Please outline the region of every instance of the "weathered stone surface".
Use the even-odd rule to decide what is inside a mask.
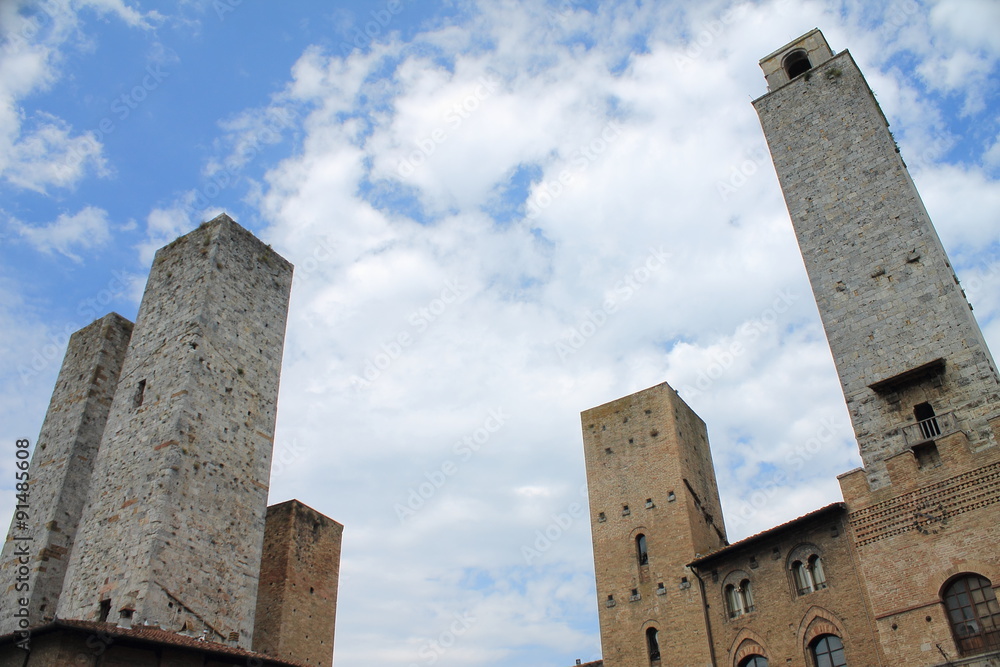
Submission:
[[[851,56],[846,51],[825,61],[755,101],[838,371],[869,481],[874,489],[889,483],[884,461],[911,447],[902,427],[915,423],[914,406],[928,401],[939,416],[951,412],[971,436],[971,448],[995,445],[986,420],[1000,408],[1000,377],[961,287],[912,181],[877,102]],[[908,381],[900,375],[941,358],[944,371]],[[800,45],[797,40],[761,63],[766,73]]]
[[[0,589],[3,593],[3,614],[0,618],[0,635],[18,629],[13,601],[24,596],[30,599],[28,622],[33,626],[51,619],[55,613],[77,528],[90,487],[92,471],[133,326],[128,320],[112,312],[72,335],[34,451],[29,469],[28,517],[26,530],[16,529],[16,517],[11,526],[0,563]],[[30,538],[22,542],[30,555],[30,573],[27,580],[16,581],[18,558],[15,553],[14,535]]]
[[[291,265],[224,214],[160,250],[155,257],[102,442],[91,489],[58,608],[60,618],[117,621],[120,609],[134,610],[134,623],[153,621],[171,631],[206,629],[212,639],[251,646],[282,350],[292,272]]]

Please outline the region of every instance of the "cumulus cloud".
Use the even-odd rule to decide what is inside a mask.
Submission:
[[[92,134],[75,131],[63,120],[42,111],[28,118],[20,104],[27,95],[50,88],[60,77],[59,69],[66,49],[84,40],[79,31],[79,10],[86,8],[107,16],[115,17],[134,28],[151,29],[162,17],[154,11],[144,13],[130,7],[120,0],[92,0],[76,3],[65,0],[50,0],[34,4],[19,1],[0,3],[0,39],[4,40],[0,54],[0,177],[16,187],[44,193],[51,187],[68,188],[75,186],[88,172],[102,177],[109,173],[101,144]]]
[[[108,243],[111,237],[110,226],[107,212],[102,209],[94,207],[87,207],[74,214],[61,214],[55,221],[45,225],[30,225],[15,219],[10,220],[10,225],[19,236],[37,250],[47,253],[57,252],[77,262],[83,261],[73,250],[98,248]]]
[[[481,619],[435,660],[445,665],[514,663],[532,638],[510,641],[535,626],[555,656],[597,657],[579,411],[667,379],[708,423],[731,539],[738,539],[840,498],[836,475],[860,464],[841,392],[750,98],[765,92],[757,59],[817,24],[838,50],[861,43],[859,58],[893,121],[917,145],[932,134],[935,104],[876,50],[881,28],[860,15],[841,16],[823,3],[706,4],[688,12],[673,5],[604,5],[594,13],[570,7],[554,12],[522,3],[483,3],[459,24],[430,29],[401,44],[395,36],[347,56],[312,47],[301,56],[273,109],[298,108],[303,134],[294,154],[271,168],[256,195],[269,243],[308,272],[295,278],[286,349],[277,448],[286,458],[272,484],[272,501],[313,490],[321,507],[347,524],[352,547],[345,555],[337,658],[356,664],[407,664],[421,659],[457,613]],[[997,184],[971,165],[931,190],[935,209],[953,208],[961,197],[945,183],[970,182],[989,193]],[[944,224],[947,239],[976,257],[988,225],[956,216]],[[372,631],[387,610],[373,601],[403,592],[411,602],[394,612],[399,632],[376,641]],[[928,16],[906,14],[890,49],[907,49],[905,29],[933,32]],[[246,140],[266,109],[232,123],[228,146]],[[476,439],[492,410],[508,416],[501,427]],[[955,79],[949,92],[968,93],[966,80]]]

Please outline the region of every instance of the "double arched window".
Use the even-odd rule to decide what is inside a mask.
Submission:
[[[821,589],[826,588],[826,578],[821,559],[818,554],[812,554],[803,560],[797,560],[792,563],[792,570],[798,595],[804,595]]]
[[[735,618],[754,611],[754,606],[751,583],[748,578],[744,578],[738,584],[732,583],[726,585],[724,590],[728,614],[730,618]]]
[[[846,667],[847,663],[845,657],[843,644],[840,638],[834,635],[826,634],[828,635],[822,635],[812,642],[810,646],[810,651],[815,662],[816,667]]]
[[[1000,608],[990,580],[977,574],[970,573],[959,576],[950,582],[943,591],[943,597],[952,631],[957,647],[962,655],[972,655],[1000,647]]]

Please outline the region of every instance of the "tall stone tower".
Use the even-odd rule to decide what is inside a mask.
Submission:
[[[1000,610],[994,589],[1000,582],[1000,525],[996,520],[1000,499],[1000,378],[968,303],[920,199],[878,104],[849,52],[834,55],[820,32],[816,29],[760,60],[770,92],[755,101],[839,374],[865,467],[840,476],[857,558],[875,625],[883,664],[922,666],[949,664],[961,657],[965,666],[988,664],[968,656],[1000,655]]]
[[[582,412],[582,419],[604,666],[609,667],[655,667],[659,665],[712,665],[711,637],[707,631],[703,591],[687,563],[727,543],[705,424],[666,383]]]
[[[29,468],[29,518],[24,529],[17,529],[16,516],[0,559],[0,588],[6,601],[26,597],[29,601],[27,623],[34,626],[54,617],[77,528],[90,487],[92,471],[133,327],[132,323],[113,312],[72,334]],[[0,635],[15,631],[20,620],[13,617],[14,609],[9,607],[0,619]],[[19,568],[18,546],[30,555],[29,574],[19,580],[16,574]]]
[[[937,436],[965,430],[972,450],[995,444],[987,420],[1000,406],[1000,377],[961,287],[913,183],[878,104],[848,51],[835,56],[819,31],[814,30],[761,60],[770,93],[755,101],[841,381],[871,488],[887,484],[886,460],[916,447],[918,458],[936,460],[940,454],[927,442]]]
[[[250,648],[264,527],[280,368],[292,271],[290,264],[223,214],[160,250],[155,258],[100,447],[91,489],[57,610],[61,618],[158,624],[169,631],[207,631],[207,638]]]

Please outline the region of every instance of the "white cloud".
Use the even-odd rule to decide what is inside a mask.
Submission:
[[[109,173],[100,142],[90,134],[75,132],[64,120],[41,111],[30,118],[31,126],[25,127],[26,114],[21,106],[22,100],[30,94],[50,88],[60,77],[59,69],[66,49],[81,45],[85,40],[79,30],[78,11],[85,6],[101,14],[115,16],[133,28],[150,29],[162,18],[156,11],[143,13],[126,5],[120,0],[89,0],[75,4],[67,0],[51,0],[35,4],[15,1],[0,4],[0,37],[4,42],[0,55],[0,176],[16,187],[44,193],[50,187],[71,188],[90,172],[103,177]]]
[[[337,659],[356,664],[410,664],[457,612],[490,619],[437,659],[441,665],[516,661],[526,627],[537,629],[556,646],[594,646],[589,534],[586,518],[574,521],[529,564],[522,551],[583,496],[579,411],[666,380],[674,384],[708,424],[732,540],[840,499],[836,475],[860,464],[836,374],[749,97],[765,92],[757,58],[818,24],[837,49],[852,47],[856,27],[821,3],[742,5],[737,19],[710,2],[689,17],[675,7],[617,5],[596,16],[578,10],[554,19],[523,3],[484,3],[468,24],[424,32],[407,46],[391,41],[345,58],[310,48],[295,66],[286,92],[274,105],[299,104],[304,108],[302,149],[270,170],[259,199],[270,243],[297,265],[312,260],[312,270],[293,286],[277,439],[296,454],[272,484],[272,500],[315,493],[315,505],[345,523],[354,553],[345,549]],[[899,71],[872,66],[869,76],[904,130],[927,128],[929,103]],[[972,208],[997,185],[972,167],[931,188],[937,210]],[[958,215],[945,222],[948,241],[976,255],[989,215],[975,222]],[[466,460],[459,445],[498,407],[511,418]],[[387,610],[371,601],[396,595],[411,599],[390,638],[372,633]],[[434,309],[448,279],[465,285],[461,299]],[[562,576],[577,586],[565,601],[542,603]],[[486,213],[506,191],[513,191],[507,223]],[[550,195],[536,216],[525,216],[526,197],[538,199],[546,186]],[[670,260],[650,270],[644,263],[661,248]],[[709,372],[715,376],[701,392],[684,391]],[[520,167],[532,176],[531,184],[509,182]],[[744,346],[729,364],[723,355],[735,340]],[[631,48],[636,33],[646,33],[644,53]],[[764,503],[754,493],[759,483],[770,490]],[[499,83],[491,92],[481,87],[484,76]],[[525,609],[547,611],[526,623]],[[610,120],[621,130],[601,137]],[[414,511],[400,523],[399,505]],[[393,573],[376,583],[372,573]]]
[[[106,211],[93,207],[87,207],[74,214],[60,214],[54,222],[40,226],[30,225],[15,219],[10,220],[11,227],[28,243],[39,251],[47,253],[58,252],[77,262],[83,261],[73,250],[98,248],[108,243],[111,237],[110,226]]]

